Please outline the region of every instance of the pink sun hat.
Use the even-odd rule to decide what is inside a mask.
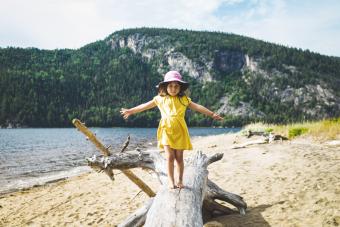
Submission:
[[[183,91],[187,89],[189,87],[189,83],[183,80],[181,74],[177,71],[170,71],[165,74],[164,79],[163,81],[159,83],[157,87],[159,88],[161,86],[166,84],[170,82],[176,81],[180,83]]]

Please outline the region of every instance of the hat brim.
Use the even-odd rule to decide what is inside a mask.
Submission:
[[[181,90],[185,91],[186,90],[188,89],[189,85],[189,83],[181,80],[173,79],[175,80],[164,81],[160,82],[156,87],[158,89],[161,87],[159,86],[163,86],[171,82],[179,82],[181,85]]]

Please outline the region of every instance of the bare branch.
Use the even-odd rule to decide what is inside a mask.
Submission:
[[[208,158],[207,165],[209,165],[214,162],[221,160],[223,157],[223,153],[217,153],[213,155]]]
[[[238,195],[225,191],[213,182],[209,180],[207,182],[207,190],[206,197],[210,198],[211,199],[218,199],[229,203],[233,205],[238,208],[238,209],[241,214],[245,214],[245,211],[247,207],[247,204],[244,202],[242,197]]]
[[[120,153],[124,152],[124,151],[127,147],[129,145],[130,139],[130,135],[128,135],[127,139],[124,144],[122,149],[121,149]]]
[[[152,198],[148,200],[144,206],[138,209],[126,219],[120,224],[119,223],[118,227],[139,227],[144,225],[146,219],[146,215],[150,208],[154,200],[154,198]]]

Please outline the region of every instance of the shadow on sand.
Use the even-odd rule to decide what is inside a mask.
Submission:
[[[246,215],[243,216],[239,214],[226,215],[211,219],[209,222],[205,223],[204,227],[258,227],[270,227],[269,223],[264,219],[261,213],[267,209],[268,208],[272,206],[273,205],[259,205],[261,206],[253,207],[254,208],[250,207],[247,209]]]

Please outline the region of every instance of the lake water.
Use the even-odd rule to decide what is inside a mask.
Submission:
[[[74,128],[34,129],[29,128],[25,129],[0,129],[0,193],[8,192],[13,190],[20,189],[42,184],[64,178],[81,174],[91,170],[86,164],[85,158],[100,153],[90,141],[86,140],[85,136]],[[147,148],[156,146],[156,128],[90,128],[90,129],[104,145],[111,145],[110,151],[120,150],[128,135],[131,137],[128,149],[135,149],[136,147]],[[221,128],[189,128],[191,137],[221,134],[240,131],[239,129]]]

